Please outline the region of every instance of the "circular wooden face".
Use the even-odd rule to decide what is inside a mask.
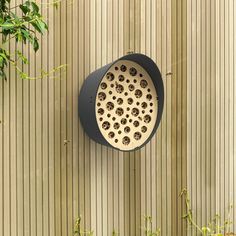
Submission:
[[[96,117],[100,131],[106,140],[114,147],[125,151],[132,150],[142,145],[150,136],[154,128],[156,122],[158,110],[157,95],[154,85],[148,73],[138,64],[134,62],[126,60],[120,60],[113,65],[102,79],[97,93],[96,102]]]

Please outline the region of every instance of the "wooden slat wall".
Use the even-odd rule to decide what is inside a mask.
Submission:
[[[235,190],[236,184],[235,143],[235,123],[236,119],[235,106],[236,102],[235,91],[235,76],[234,72],[235,64],[235,48],[236,43],[235,30],[236,23],[235,19],[236,9],[236,5],[234,0],[217,1],[207,0],[203,0],[197,1],[187,1],[187,81],[187,99],[188,103],[187,108],[187,143],[188,171],[187,180],[193,207],[194,215],[200,225],[205,225],[216,213],[221,215],[222,220],[228,217],[228,209],[231,203],[235,206],[231,217],[233,224],[230,231],[236,231],[236,197]],[[194,230],[189,229],[189,235],[196,235]]]
[[[74,221],[80,214],[82,218],[82,228],[92,229],[97,236],[111,236],[113,229],[119,232],[119,235],[132,236],[144,235],[144,215],[151,215],[153,219],[153,229],[160,227],[164,236],[178,235],[183,236],[186,232],[185,225],[181,219],[183,203],[178,196],[181,189],[186,186],[187,174],[186,150],[187,138],[186,134],[187,104],[186,96],[187,86],[186,51],[187,1],[165,0],[63,0],[57,10],[46,4],[48,0],[43,0],[42,11],[49,24],[49,34],[41,37],[41,50],[35,55],[30,47],[24,47],[24,51],[30,58],[31,64],[23,68],[33,76],[38,74],[41,68],[48,70],[61,64],[68,64],[67,73],[62,73],[60,78],[31,81],[17,80],[14,68],[10,68],[8,81],[0,81],[0,235],[8,236],[38,235],[36,236],[72,235]],[[95,143],[86,136],[78,118],[78,95],[84,80],[89,73],[131,51],[144,53],[153,58],[161,69],[165,87],[165,108],[161,125],[156,135],[147,146],[136,152],[126,153],[119,152]],[[23,0],[12,0],[12,6],[20,4]],[[12,51],[17,47],[22,49],[13,42],[9,45]]]

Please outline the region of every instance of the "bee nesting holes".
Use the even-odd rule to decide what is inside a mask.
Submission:
[[[116,110],[116,114],[119,116],[122,116],[124,112],[125,111],[121,108],[117,108]]]
[[[113,81],[114,79],[114,74],[110,72],[108,72],[106,76],[107,80],[109,81]]]
[[[116,88],[117,93],[122,93],[124,91],[124,87],[120,84],[118,84],[117,83]]]
[[[145,102],[144,101],[141,105],[142,108],[145,109],[147,108],[147,103]]]
[[[133,108],[131,114],[134,116],[138,116],[139,114],[139,110],[137,108]]]
[[[142,91],[138,89],[135,91],[135,97],[137,98],[141,98],[142,96]]]
[[[106,105],[107,110],[110,111],[114,109],[114,104],[112,102],[108,102]]]
[[[123,73],[124,72],[127,70],[127,67],[124,65],[121,65],[120,69]]]
[[[142,126],[141,128],[141,132],[145,133],[147,131],[147,127],[146,126]]]
[[[152,99],[158,97],[153,83],[148,73],[139,65],[137,63],[124,61],[125,62],[120,62],[110,68],[110,69],[105,75],[98,88],[96,104],[96,111],[99,128],[104,137],[106,137],[108,142],[115,147],[122,150],[131,150],[142,145],[150,136],[155,125],[158,109],[157,104],[157,100]]]
[[[140,132],[135,132],[134,135],[134,139],[136,140],[140,140],[142,135],[141,134]]]
[[[103,121],[102,127],[104,130],[108,130],[110,127],[110,123],[106,121],[104,123]]]
[[[130,138],[127,136],[126,136],[122,139],[122,143],[125,145],[129,145],[130,141]]]
[[[132,98],[128,98],[127,100],[129,105],[131,105],[133,103],[133,99]]]
[[[119,105],[123,104],[123,99],[122,98],[118,98],[117,101],[117,102]]]
[[[133,91],[135,89],[134,85],[130,84],[129,87],[128,85],[129,91]]]
[[[151,94],[147,94],[146,96],[147,100],[151,101],[150,100],[152,99],[152,95]]]
[[[130,131],[130,126],[129,128],[128,126],[124,128],[124,132],[127,133],[131,132]]]
[[[107,85],[104,81],[102,84],[101,82],[101,87],[103,90],[107,88]]]
[[[146,80],[142,80],[140,81],[140,85],[142,88],[146,88],[148,84]]]
[[[121,124],[124,125],[127,123],[127,120],[124,118],[121,119]]]
[[[115,122],[113,126],[114,128],[115,129],[119,129],[120,125],[120,124],[116,122],[116,124]]]
[[[131,76],[135,76],[137,74],[137,70],[133,67],[131,67],[129,71],[129,72]]]
[[[106,98],[106,94],[104,92],[100,92],[98,95],[98,99],[101,101],[104,101]]]
[[[144,117],[144,121],[145,123],[149,123],[151,120],[151,119],[150,115],[145,115]]]
[[[120,82],[123,82],[125,79],[123,75],[119,75],[118,79],[119,79]]]
[[[104,109],[100,108],[98,110],[98,114],[101,115],[105,114],[104,113]]]
[[[114,138],[115,137],[115,133],[113,132],[109,132],[108,137],[110,138]]]

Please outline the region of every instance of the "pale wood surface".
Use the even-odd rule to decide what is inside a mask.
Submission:
[[[235,127],[234,123],[236,119],[235,112],[235,77],[234,72],[235,62],[234,53],[236,41],[235,40],[235,3],[233,0],[221,1],[201,0],[203,1],[187,1],[187,40],[188,44],[187,51],[187,116],[187,151],[187,170],[188,175],[187,177],[188,187],[192,201],[194,215],[200,225],[206,225],[215,214],[221,214],[222,220],[227,218],[228,206],[236,203],[235,192],[236,181],[235,174]],[[233,222],[231,229],[235,229],[235,207],[234,212],[231,217]],[[189,235],[195,235],[196,231],[190,228]]]
[[[42,11],[49,23],[50,32],[41,39],[41,50],[35,55],[30,47],[23,48],[30,57],[31,65],[23,68],[32,75],[36,75],[42,67],[47,70],[64,63],[68,64],[67,73],[56,79],[49,79],[34,81],[23,81],[16,78],[15,70],[10,67],[8,80],[0,82],[0,234],[5,236],[42,235],[72,235],[74,220],[81,214],[83,228],[93,229],[97,236],[111,235],[113,229],[126,236],[141,236],[144,215],[151,215],[153,219],[153,228],[160,227],[164,236],[186,235],[186,226],[182,219],[184,204],[178,196],[182,188],[188,186],[193,203],[193,209],[198,221],[203,224],[215,213],[220,212],[224,217],[224,210],[231,201],[235,203],[236,173],[236,163],[234,159],[236,143],[234,136],[236,132],[235,117],[236,103],[234,70],[235,64],[235,17],[236,5],[233,0],[190,0],[89,0],[63,1],[58,10],[44,6]],[[159,67],[163,76],[165,88],[165,108],[160,128],[151,142],[139,151],[128,153],[119,152],[97,144],[88,138],[79,122],[78,115],[78,95],[84,80],[90,72],[128,53],[129,51],[140,52],[152,57]],[[12,4],[19,4],[22,0],[12,0]],[[15,43],[10,43],[10,49],[14,51]]]

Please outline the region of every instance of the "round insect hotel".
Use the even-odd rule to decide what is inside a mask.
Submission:
[[[163,83],[159,69],[153,61],[147,56],[140,54],[131,54],[123,57],[110,64],[103,67],[90,74],[85,81],[81,89],[79,97],[79,113],[81,122],[88,136],[98,143],[124,151],[129,151],[138,149],[145,145],[152,137],[155,133],[157,129],[161,119],[163,109],[164,97],[164,92]]]

